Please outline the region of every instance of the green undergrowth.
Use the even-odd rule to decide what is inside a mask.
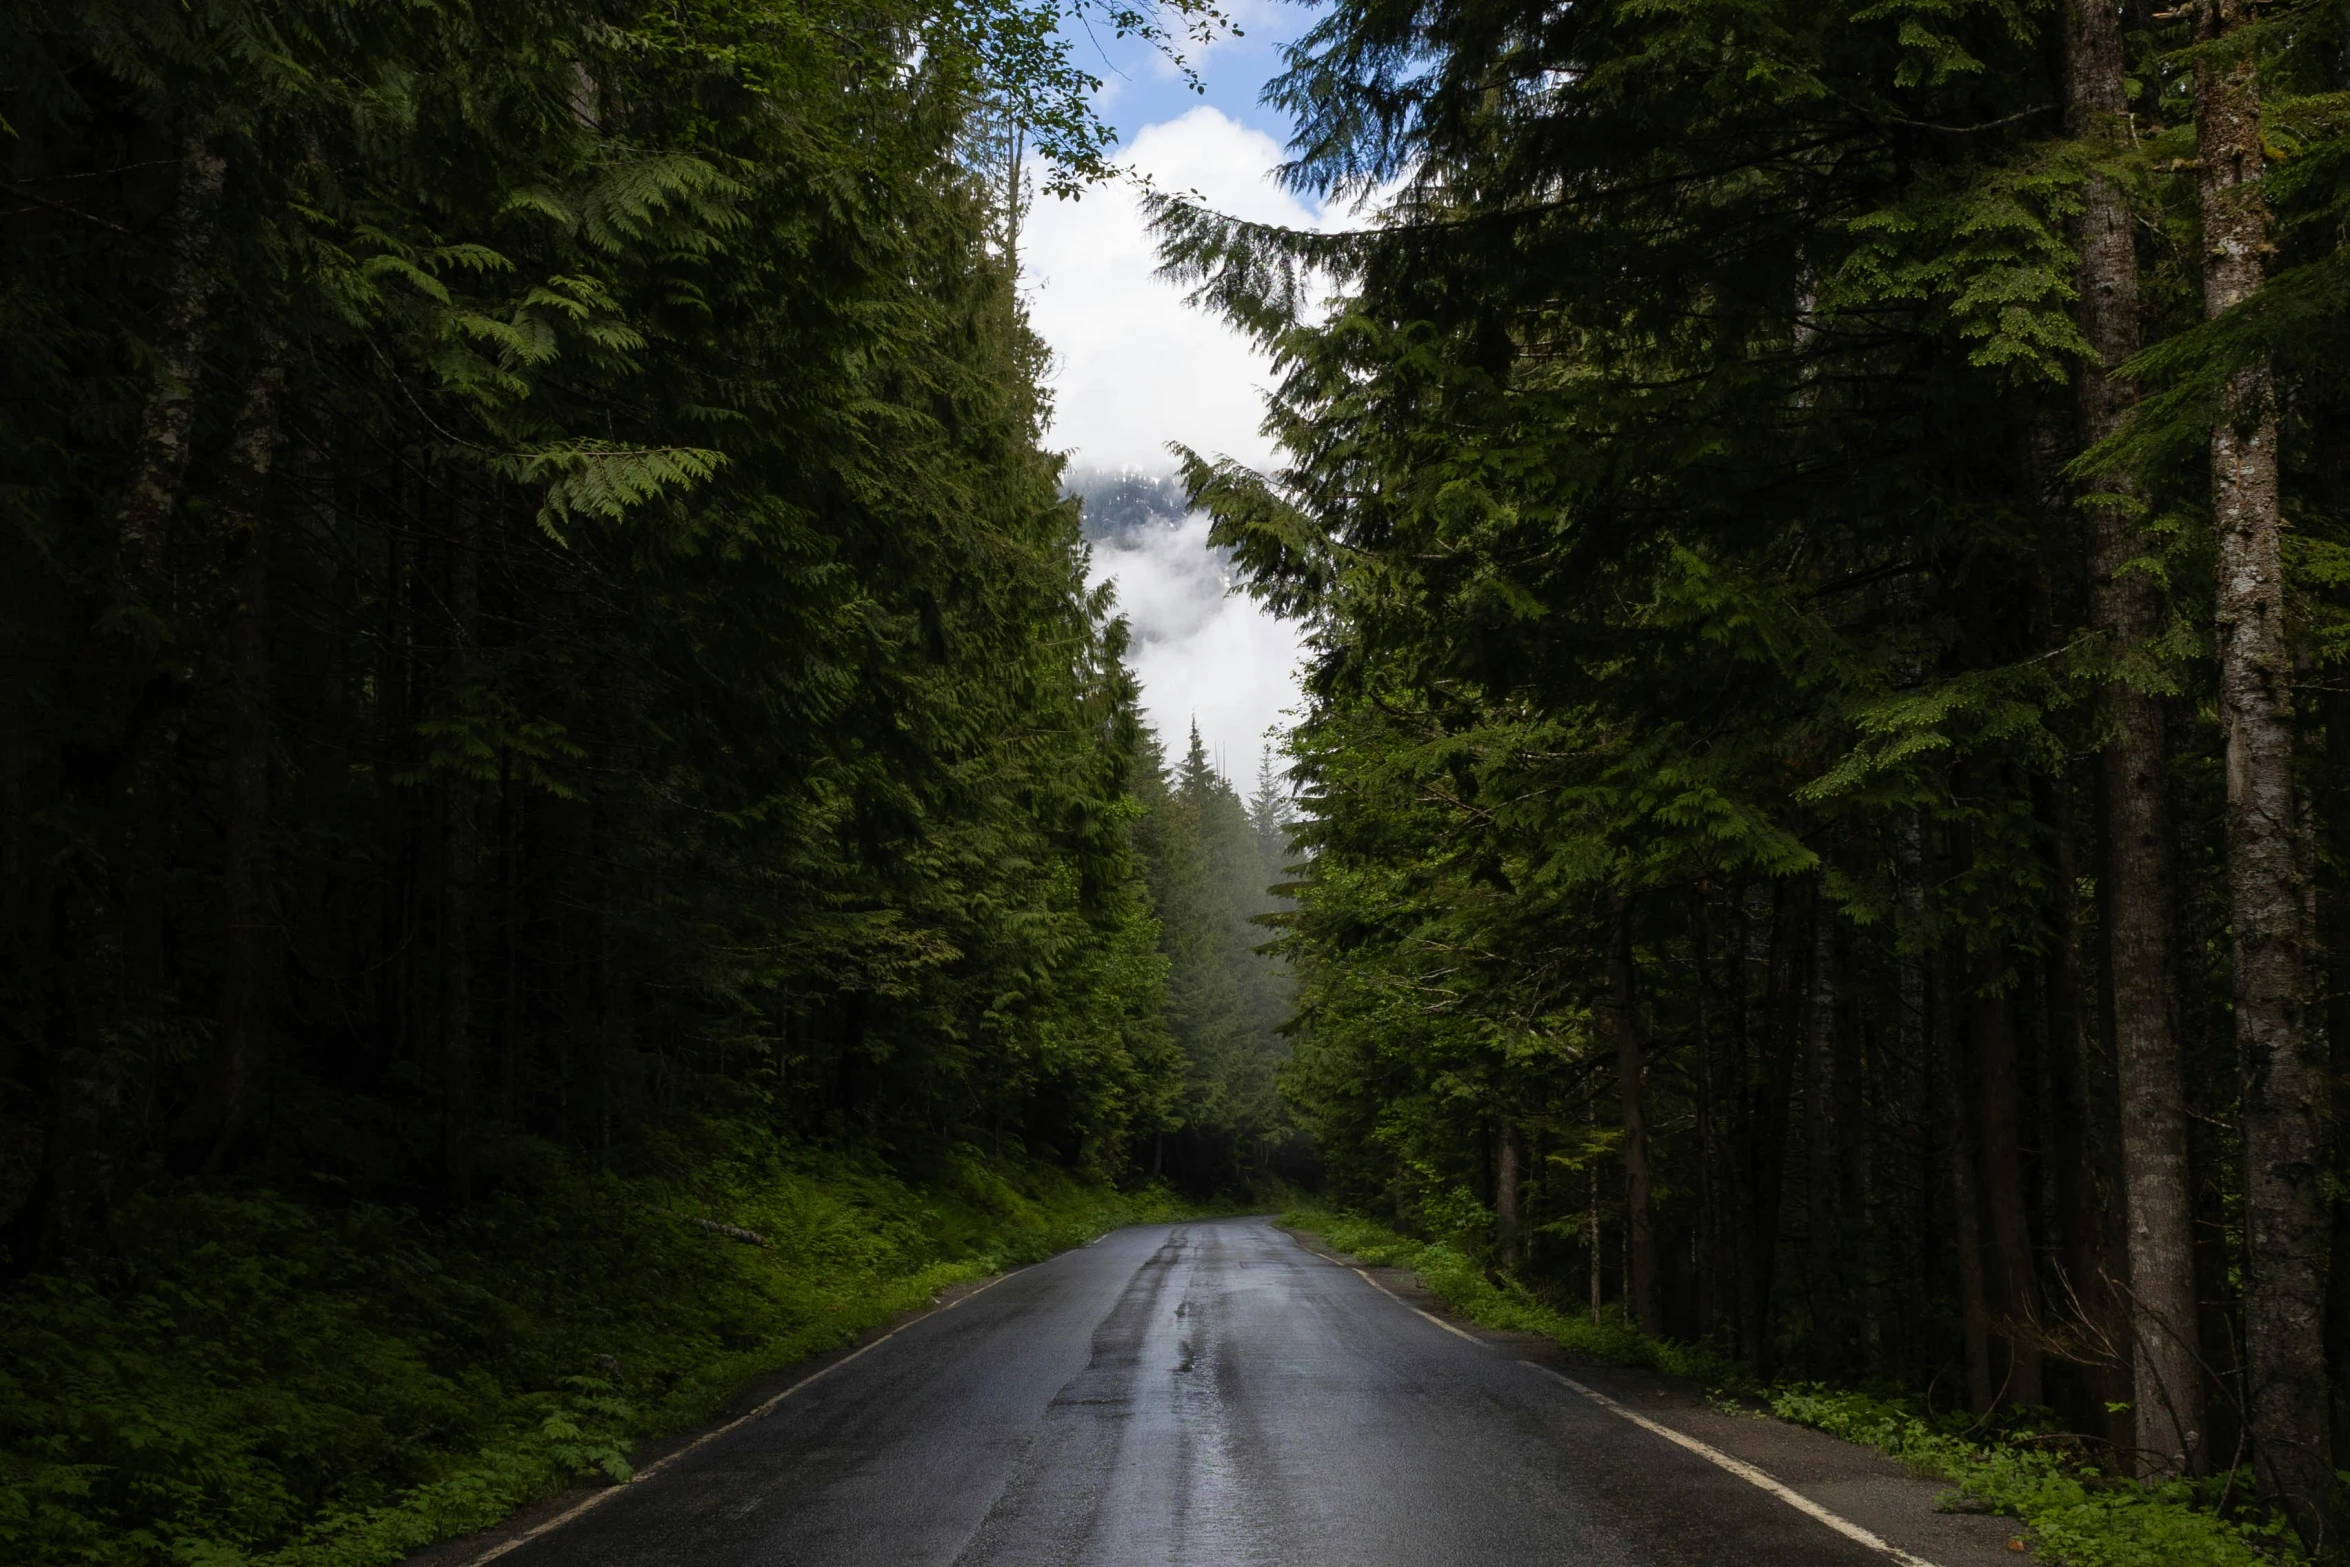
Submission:
[[[1911,1402],[1814,1384],[1760,1385],[1735,1362],[1705,1349],[1648,1338],[1613,1311],[1598,1321],[1549,1306],[1513,1280],[1498,1283],[1456,1245],[1414,1240],[1369,1220],[1308,1208],[1284,1213],[1277,1223],[1322,1236],[1329,1245],[1371,1265],[1410,1268],[1446,1307],[1479,1326],[1541,1334],[1576,1355],[1611,1364],[1643,1367],[1701,1383],[1719,1396],[1884,1452],[1921,1474],[1951,1482],[1960,1496],[2025,1524],[2037,1560],[2073,1567],[2242,1567],[2300,1560],[2281,1522],[2223,1517],[2211,1506],[2226,1482],[2178,1483],[2148,1489],[2117,1479],[2062,1446],[2025,1434],[2003,1441],[1968,1434],[1968,1416],[1933,1417]]]
[[[646,1442],[702,1424],[758,1376],[843,1343],[955,1284],[1054,1253],[1121,1225],[1175,1216],[1166,1193],[1121,1194],[1044,1167],[965,1156],[944,1161],[915,1183],[871,1157],[783,1147],[737,1128],[696,1126],[625,1175],[592,1167],[542,1144],[510,1148],[502,1195],[455,1219],[250,1190],[184,1189],[117,1215],[115,1255],[83,1276],[27,1278],[0,1297],[0,1559],[21,1567],[182,1563],[192,1567],[379,1567],[438,1540],[480,1528],[585,1476],[624,1478]]]

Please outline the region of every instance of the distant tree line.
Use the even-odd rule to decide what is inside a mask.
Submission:
[[[1246,799],[1211,764],[1195,724],[1183,759],[1168,770],[1154,738],[1146,745],[1137,791],[1148,811],[1137,831],[1168,963],[1166,1023],[1185,1064],[1181,1120],[1156,1136],[1149,1166],[1192,1189],[1263,1193],[1279,1182],[1311,1181],[1316,1174],[1310,1149],[1298,1133],[1277,1082],[1289,1049],[1280,1032],[1294,1003],[1287,964],[1264,950],[1274,938],[1265,921],[1288,905],[1281,895],[1293,826],[1289,794],[1265,757],[1255,789]]]
[[[2326,1543],[2350,1432],[2350,680],[2343,675],[2350,534],[2350,18],[2336,1],[2067,4],[1338,0],[1269,92],[1297,121],[1290,183],[1324,199],[1380,192],[1385,218],[1355,233],[1286,233],[1160,199],[1169,266],[1277,354],[1276,473],[1194,458],[1188,483],[1262,596],[1311,630],[1310,712],[1293,748],[1310,866],[1284,940],[1301,988],[1292,1087],[1339,1194],[1468,1238],[1542,1287],[1619,1306],[1649,1332],[1712,1340],[1770,1372],[1901,1381],[1949,1410],[2048,1407],[2129,1473],[2227,1473]]]

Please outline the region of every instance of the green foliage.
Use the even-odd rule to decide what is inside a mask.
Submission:
[[[2075,149],[2059,144],[1983,169],[1960,166],[1906,194],[1903,204],[1855,218],[1849,227],[1860,242],[1845,256],[1822,302],[1832,319],[1838,301],[1849,299],[1862,315],[1893,301],[1927,304],[1930,320],[1965,344],[1970,365],[2006,370],[2020,378],[2064,382],[2069,362],[2092,352],[2073,319],[2075,257],[2065,235],[2067,222],[2078,216],[2082,172]]]
[[[1925,1474],[1952,1481],[1962,1494],[2027,1524],[2036,1557],[2071,1567],[2250,1567],[2254,1563],[2303,1560],[2282,1518],[2222,1518],[2210,1508],[2215,1497],[2250,1480],[2249,1474],[2224,1476],[2204,1484],[2175,1480],[2146,1488],[2122,1481],[2062,1449],[2021,1440],[1988,1443],[1968,1439],[1961,1416],[1928,1422],[1907,1403],[1811,1385],[1773,1388],[1766,1398],[1771,1414],[1876,1448]]]
[[[2212,438],[2236,387],[2269,390],[2283,519],[2297,797],[2319,849],[2309,908],[2324,927],[2293,1049],[2350,1038],[2350,714],[2340,681],[2350,503],[2344,12],[2338,1],[2160,10],[1971,0],[1592,0],[1340,0],[1323,11],[1268,96],[1295,117],[1288,181],[1315,196],[1372,198],[1376,218],[1343,232],[1287,232],[1167,198],[1155,207],[1165,269],[1275,357],[1271,470],[1191,455],[1184,478],[1258,597],[1305,630],[1308,707],[1290,745],[1307,867],[1281,939],[1299,995],[1284,1086],[1317,1142],[1333,1204],[1385,1217],[1430,1247],[1423,1272],[1481,1312],[1534,1311],[1479,1278],[1505,1264],[1539,1297],[1597,1301],[1744,1374],[2047,1407],[2078,1444],[2059,1458],[2003,1457],[2002,1498],[2082,1559],[2240,1558],[2244,1540],[2188,1508],[2116,1502],[2092,1475],[2243,1450],[2259,1504],[2288,1499],[2309,1543],[2331,1536],[2314,1449],[2350,1431],[2350,1400],[2311,1351],[2319,1223],[2266,1224],[2261,1202],[2315,1204],[2316,1184],[2249,1190],[2229,1125],[2268,1072],[2270,1042],[2232,1030],[2233,957],[2258,927],[2230,859],[2249,762],[2218,688]],[[2224,1288],[2203,1264],[2201,1430],[2177,1445],[2131,1428],[2132,1336],[2152,1332],[2117,1279],[2185,1274],[2184,1223],[2151,1260],[2123,1185],[2191,1166],[2193,1233],[2230,1258]],[[2226,198],[2265,208],[2262,285],[2206,322],[2204,212],[2220,183],[2199,162],[2200,75],[2221,64],[2257,80],[2263,160]],[[2191,1130],[2169,1135],[2159,1072],[2129,1064],[2159,1039],[2176,1052]],[[2350,1150],[2330,1131],[2328,1202]],[[2335,1321],[2322,1364],[2350,1356]]]
[[[120,1217],[121,1253],[96,1271],[29,1278],[0,1309],[0,1550],[19,1563],[269,1563],[284,1567],[380,1567],[442,1538],[477,1529],[577,1479],[625,1480],[639,1444],[702,1423],[753,1378],[850,1340],[957,1283],[1046,1256],[1118,1225],[1171,1215],[1163,1194],[1122,1195],[1045,1167],[951,1153],[917,1183],[875,1159],[789,1147],[747,1126],[701,1121],[652,1141],[631,1173],[597,1169],[540,1143],[510,1148],[518,1178],[497,1199],[450,1221],[367,1205],[317,1206],[266,1194],[194,1189],[145,1196]]]

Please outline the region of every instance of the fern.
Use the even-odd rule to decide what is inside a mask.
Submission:
[[[522,484],[541,487],[542,498],[537,524],[553,539],[563,541],[562,524],[582,516],[618,522],[649,501],[689,489],[714,477],[727,461],[722,452],[690,447],[627,448],[577,441],[496,457],[492,469]]]

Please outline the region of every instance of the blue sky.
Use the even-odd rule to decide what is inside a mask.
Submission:
[[[1195,94],[1174,70],[1137,41],[1116,41],[1080,31],[1073,34],[1077,64],[1105,81],[1096,105],[1128,145],[1145,126],[1173,119],[1205,104],[1233,121],[1270,135],[1277,143],[1287,143],[1288,127],[1281,116],[1257,103],[1263,84],[1284,69],[1280,49],[1311,26],[1317,7],[1280,0],[1242,0],[1229,8],[1243,35],[1222,37],[1194,60],[1207,91]]]

